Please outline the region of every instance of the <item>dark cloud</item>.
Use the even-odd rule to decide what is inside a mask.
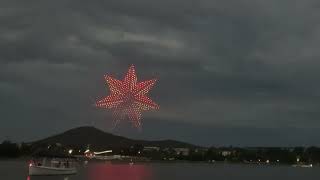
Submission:
[[[106,95],[106,86],[102,75],[109,73],[120,79],[132,63],[136,65],[139,80],[157,77],[158,81],[150,96],[161,105],[160,112],[145,113],[146,128],[144,133],[139,135],[129,134],[135,137],[176,138],[183,140],[185,132],[189,136],[186,140],[203,144],[229,144],[237,142],[231,137],[238,137],[243,144],[259,144],[259,136],[249,137],[260,132],[268,143],[280,136],[275,144],[280,144],[290,138],[287,134],[300,132],[290,140],[290,144],[301,144],[305,138],[313,139],[308,143],[312,144],[320,135],[316,133],[307,133],[308,129],[319,126],[320,87],[318,81],[320,25],[318,24],[320,3],[314,0],[298,1],[231,0],[171,1],[152,1],[148,0],[130,1],[73,1],[9,1],[0,2],[0,91],[1,137],[9,136],[16,140],[30,140],[42,137],[81,125],[95,125],[107,130],[111,130],[110,112],[95,109],[92,105],[94,99]],[[158,126],[159,121],[165,121],[157,127],[166,128],[170,127],[170,133],[165,135],[161,130],[150,131]],[[191,138],[191,134],[199,132],[208,132],[207,136],[201,133]],[[180,125],[187,128],[188,132],[181,130]],[[119,134],[126,134],[127,130],[123,129]],[[210,137],[221,136],[219,140]]]

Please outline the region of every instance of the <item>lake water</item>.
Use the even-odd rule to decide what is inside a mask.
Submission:
[[[86,165],[80,165],[78,174],[69,176],[34,176],[28,177],[28,171],[27,162],[15,160],[17,161],[0,161],[0,180],[201,180],[271,180],[283,180],[320,179],[320,167],[306,168],[296,168],[289,166],[256,165],[234,164],[216,163],[218,164],[194,163],[152,163],[136,164],[132,165],[126,164],[96,163],[90,163]]]

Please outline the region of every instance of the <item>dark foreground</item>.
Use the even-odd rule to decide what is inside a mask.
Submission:
[[[80,165],[78,174],[71,176],[59,176],[37,177],[28,177],[27,164],[24,160],[17,160],[15,161],[0,161],[0,177],[4,180],[195,180],[193,179],[209,180],[213,179],[218,180],[257,180],[255,179],[264,180],[283,180],[288,179],[292,180],[311,179],[320,179],[319,167],[307,168],[296,168],[289,166],[256,165],[234,164],[228,164],[220,163],[216,164],[194,163],[147,163],[130,165],[126,163],[119,164],[103,163],[90,163],[86,165],[82,164]]]

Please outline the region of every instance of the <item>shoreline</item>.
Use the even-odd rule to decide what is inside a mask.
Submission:
[[[209,162],[207,161],[198,161],[178,160],[156,160],[140,161],[120,160],[100,160],[94,159],[96,160],[84,159],[79,159],[77,160],[79,163],[87,161],[89,163],[108,163],[106,162],[113,164],[127,164],[131,162],[135,164],[197,164],[218,165],[238,165],[259,166],[293,166],[298,164],[292,163],[262,163],[254,162],[248,163],[242,162],[222,161]],[[0,158],[0,162],[19,162],[24,161],[27,163],[33,157],[29,156],[23,156],[25,157],[11,158]],[[320,165],[319,163],[317,163],[312,165],[315,167],[319,167]],[[308,163],[304,163],[300,165],[308,165]]]

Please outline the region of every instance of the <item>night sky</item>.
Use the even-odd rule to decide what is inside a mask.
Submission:
[[[175,139],[201,145],[270,146],[320,145],[320,22],[320,2],[316,0],[146,0],[64,0],[58,1],[36,0],[0,0],[0,140],[9,139],[16,142],[37,140],[79,126],[93,126],[112,133],[138,139]],[[94,101],[109,94],[103,75],[109,74],[121,80],[131,64],[135,65],[139,81],[158,78],[157,83],[148,95],[160,105],[160,110],[143,113],[143,131],[139,132],[124,120],[116,129],[112,131],[111,111],[97,108],[93,106]]]

